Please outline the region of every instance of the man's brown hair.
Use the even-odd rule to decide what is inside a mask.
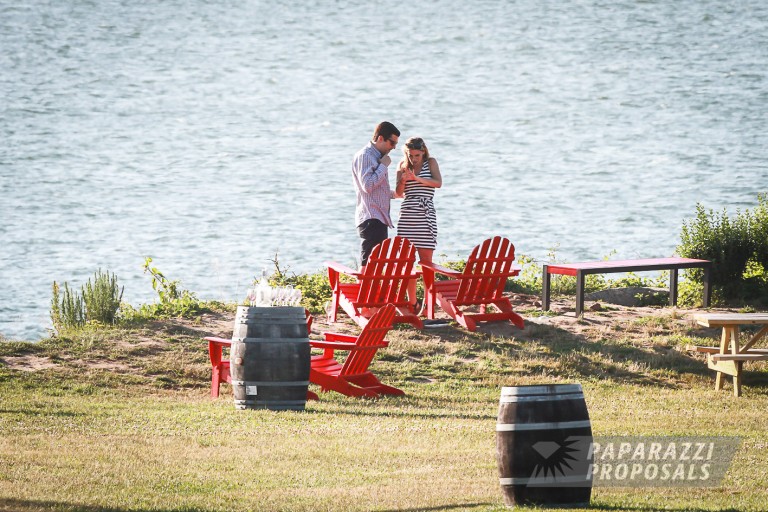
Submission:
[[[376,126],[373,136],[373,142],[376,142],[377,138],[380,136],[387,140],[393,135],[400,136],[400,131],[391,123],[387,121],[383,121]]]

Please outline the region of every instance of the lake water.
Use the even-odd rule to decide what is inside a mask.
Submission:
[[[141,268],[147,255],[162,272],[202,298],[240,300],[251,279],[278,253],[281,264],[297,272],[319,270],[327,259],[353,264],[358,254],[350,162],[380,120],[392,120],[405,136],[423,136],[441,167],[445,186],[435,195],[440,233],[437,253],[458,259],[488,235],[508,235],[519,252],[543,260],[553,246],[563,262],[589,259],[670,256],[678,243],[682,221],[693,217],[696,204],[730,212],[755,206],[758,192],[768,190],[768,3],[762,1],[480,1],[438,0],[411,5],[354,1],[52,1],[0,2],[0,333],[11,339],[36,339],[46,334],[52,281],[81,285],[99,268],[116,273],[130,304],[152,301],[156,296]]]

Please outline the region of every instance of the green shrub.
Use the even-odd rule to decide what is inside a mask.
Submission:
[[[203,303],[199,301],[194,293],[182,288],[178,280],[172,281],[168,280],[160,270],[151,266],[152,258],[147,256],[144,265],[144,272],[150,274],[152,278],[152,287],[157,292],[160,302],[141,306],[138,311],[131,310],[129,314],[133,317],[137,317],[146,319],[155,318],[181,317],[186,318],[193,317],[209,309]]]
[[[302,292],[301,306],[304,307],[314,314],[326,314],[325,304],[331,299],[332,292],[326,271],[320,270],[314,273],[298,275],[292,272],[288,274],[290,267],[282,268],[281,269],[277,253],[272,260],[275,270],[268,280],[270,285],[277,287],[292,286]],[[254,277],[253,285],[257,284],[259,277]]]
[[[64,284],[63,294],[58,283],[54,281],[52,286],[51,319],[55,330],[59,333],[69,329],[76,329],[85,325],[85,304],[82,296],[77,291],[71,290],[66,282]]]
[[[79,329],[88,324],[115,324],[121,304],[122,290],[117,283],[117,278],[114,274],[104,273],[99,269],[94,275],[93,284],[90,279],[81,289],[80,294],[75,290],[70,289],[68,283],[64,282],[63,291],[57,282],[53,283],[50,315],[54,328],[59,334],[70,329]]]
[[[738,212],[734,219],[729,218],[726,209],[719,213],[712,210],[707,210],[700,204],[696,204],[696,217],[690,222],[684,222],[681,233],[681,242],[676,251],[683,257],[709,260],[713,262],[712,281],[714,285],[726,288],[740,281],[747,265],[754,252],[754,245],[750,237],[750,217],[749,212]]]
[[[757,234],[759,222],[755,221],[749,210],[743,212],[737,211],[735,217],[730,218],[724,208],[721,213],[705,209],[701,204],[697,204],[695,218],[689,222],[684,222],[681,231],[681,242],[676,251],[682,257],[710,260],[713,264],[711,279],[715,295],[725,300],[737,298],[744,295],[745,288],[745,273],[752,262],[761,257]],[[701,293],[700,286],[693,285],[701,282],[703,269],[691,269],[684,272],[685,280],[690,284],[683,288],[680,297],[682,304],[693,304],[700,303]],[[765,199],[761,198],[761,204],[755,213],[755,217],[764,215]]]
[[[754,247],[754,261],[762,267],[764,274],[768,274],[768,194],[758,194],[758,206],[753,210],[751,236]]]
[[[119,309],[124,288],[118,287],[116,274],[102,273],[100,268],[94,275],[94,281],[92,285],[90,278],[82,290],[83,301],[85,305],[85,318],[86,322],[93,322],[105,324],[114,324],[117,320]]]

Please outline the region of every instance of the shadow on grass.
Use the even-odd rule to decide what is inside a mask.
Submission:
[[[459,504],[445,505],[430,507],[407,508],[395,509],[387,509],[381,512],[423,512],[458,509],[467,510],[480,507],[487,507],[497,505],[497,503],[488,502],[486,503],[473,503]]]
[[[195,507],[185,507],[169,509],[149,508],[124,508],[94,505],[87,505],[61,502],[37,500],[28,500],[0,498],[0,511],[28,512],[43,510],[47,510],[63,512],[191,512],[207,512],[214,510]],[[499,505],[494,502],[486,502],[482,503],[474,503],[456,504],[427,507],[406,508],[385,510],[382,512],[414,512],[421,511],[425,512],[441,510],[484,508]],[[644,512],[654,512],[659,509],[655,507],[604,505],[591,505],[587,508],[594,510]],[[709,512],[710,509],[700,508],[665,508],[664,510],[672,512]],[[740,509],[732,508],[718,509],[722,512],[736,512]],[[525,506],[520,510],[526,510]]]
[[[63,417],[81,417],[86,415],[82,413],[70,411],[61,411],[39,410],[6,409],[0,408],[0,414],[16,414],[32,416],[39,416],[50,417],[54,416]]]
[[[0,498],[0,511],[27,512],[46,510],[61,512],[172,512],[208,512],[214,509],[209,509],[185,507],[169,509],[149,508],[124,508],[99,505],[90,505],[51,501],[14,499],[6,498]]]
[[[696,357],[680,351],[674,346],[655,344],[642,345],[626,343],[614,343],[607,339],[597,340],[554,326],[538,324],[530,327],[524,338],[520,354],[531,358],[540,359],[555,365],[564,376],[578,378],[616,380],[624,383],[653,385],[672,388],[679,388],[679,383],[667,376],[653,373],[660,371],[676,375],[690,374],[698,376],[706,376],[711,373],[706,364]],[[532,346],[525,346],[525,342],[537,344]]]
[[[594,510],[601,510],[610,511],[614,510],[636,512],[656,512],[661,509],[657,507],[631,506],[605,505],[590,505],[589,509]],[[712,509],[696,507],[690,508],[689,507],[683,508],[666,507],[662,510],[670,512],[711,512]],[[716,509],[720,512],[737,512],[741,509],[733,508],[728,508],[724,509]]]
[[[490,362],[498,376],[518,377],[552,375],[560,379],[617,382],[624,384],[647,385],[671,389],[688,388],[692,380],[714,380],[714,372],[709,369],[703,354],[682,350],[682,344],[713,345],[712,337],[719,334],[711,329],[672,328],[662,324],[657,326],[640,323],[628,326],[635,332],[623,330],[617,332],[589,329],[584,332],[574,332],[561,326],[529,322],[522,331],[504,322],[483,324],[477,332],[470,332],[453,325],[427,331],[414,331],[408,336],[409,352],[388,351],[378,355],[377,359],[395,365],[399,362],[428,361],[433,356],[446,354],[457,360],[473,364],[477,361]],[[474,378],[477,374],[462,374],[471,365],[461,365],[450,360],[439,367],[424,365],[405,376],[395,370],[380,368],[384,377],[412,380],[428,378],[432,380]],[[751,386],[768,385],[768,373],[751,365],[744,368],[744,383]],[[420,340],[430,341],[421,352],[418,347]],[[599,326],[599,322],[586,319],[581,323]]]
[[[335,416],[342,414],[352,416],[379,416],[409,418],[426,419],[432,418],[439,419],[457,419],[480,420],[497,420],[497,415],[493,414],[477,414],[430,412],[413,412],[393,410],[369,409],[361,409],[357,406],[347,407],[342,406],[329,410],[313,410],[312,414]],[[451,402],[447,401],[445,407],[449,407]]]

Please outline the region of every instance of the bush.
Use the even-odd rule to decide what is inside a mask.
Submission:
[[[275,269],[273,274],[269,278],[269,285],[277,287],[292,286],[302,292],[301,306],[304,307],[314,314],[326,314],[325,304],[331,300],[332,292],[326,272],[321,270],[311,274],[304,274],[298,275],[292,272],[288,275],[289,267],[282,269],[279,262],[278,255],[276,254],[272,261]],[[254,277],[254,285],[258,283],[258,278]]]
[[[194,293],[182,288],[178,280],[172,281],[168,280],[160,270],[151,266],[152,258],[147,256],[144,265],[144,272],[150,274],[152,278],[152,287],[157,293],[161,302],[147,305],[142,305],[138,311],[131,311],[131,316],[145,318],[159,318],[178,317],[187,318],[196,316],[200,313],[209,310],[197,298]]]
[[[75,291],[71,290],[65,281],[63,293],[61,295],[61,288],[55,280],[52,287],[51,318],[55,330],[60,333],[68,329],[76,329],[82,327],[85,323],[85,308],[83,297]]]
[[[117,285],[117,278],[114,274],[104,273],[99,269],[94,275],[93,283],[89,280],[81,289],[81,293],[70,289],[68,283],[64,283],[63,293],[57,282],[53,283],[51,307],[51,320],[56,331],[60,333],[68,329],[78,329],[87,324],[100,324],[111,325],[117,321],[123,290]]]
[[[712,273],[713,296],[720,301],[753,299],[765,294],[766,266],[768,262],[768,203],[764,194],[759,194],[758,205],[754,211],[737,212],[731,219],[724,208],[721,213],[706,209],[699,203],[696,207],[696,217],[689,222],[684,222],[681,232],[681,242],[676,251],[682,257],[711,260],[713,264]],[[701,293],[699,287],[688,284],[692,281],[698,283],[702,279],[703,269],[692,269],[685,272],[686,281],[681,288],[681,304],[692,304],[700,301]]]
[[[105,324],[113,324],[117,321],[118,313],[120,307],[123,289],[118,286],[116,274],[102,273],[100,269],[94,275],[94,281],[92,285],[90,278],[82,289],[83,301],[85,305],[85,318],[86,322],[93,322]]]
[[[768,194],[758,194],[758,205],[753,212],[752,219],[752,227],[751,231],[752,241],[754,245],[754,261],[761,266],[764,273],[768,273]]]

